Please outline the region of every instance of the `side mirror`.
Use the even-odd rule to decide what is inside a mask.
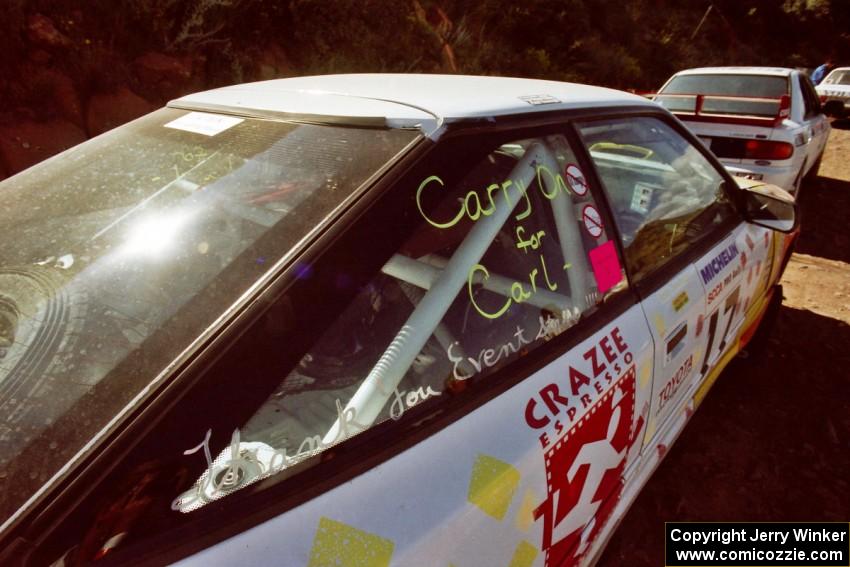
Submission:
[[[823,104],[823,111],[827,116],[838,117],[843,117],[845,113],[844,104],[843,102],[836,100],[829,100]]]
[[[750,187],[742,188],[744,208],[744,216],[748,222],[774,230],[785,233],[793,232],[797,227],[797,204],[792,196],[787,192],[776,186],[763,184]]]

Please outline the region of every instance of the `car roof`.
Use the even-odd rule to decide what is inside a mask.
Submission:
[[[203,109],[251,115],[276,115],[280,117],[325,123],[418,128],[428,135],[438,130],[442,124],[453,121],[577,108],[637,105],[656,106],[643,97],[607,88],[554,81],[502,77],[423,74],[345,74],[290,78],[241,84],[188,95],[169,103],[171,107]]]
[[[676,75],[707,74],[731,74],[754,75],[777,76],[789,76],[796,71],[790,68],[772,67],[744,66],[727,66],[723,67],[708,67],[688,69],[677,72]]]

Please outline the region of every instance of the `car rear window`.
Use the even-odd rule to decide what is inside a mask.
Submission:
[[[706,114],[741,116],[774,117],[780,109],[780,97],[788,94],[788,81],[786,77],[758,75],[729,75],[707,74],[705,75],[683,75],[674,77],[660,92],[654,100],[672,112],[695,113],[699,106],[699,113]],[[701,105],[697,104],[698,94],[703,96]]]
[[[777,98],[789,93],[787,77],[778,76],[732,74],[726,75],[716,74],[694,75],[675,76],[660,92],[667,94],[693,94]]]
[[[823,82],[825,84],[846,85],[850,85],[850,70],[836,70],[831,73]]]
[[[263,120],[164,108],[0,183],[0,231],[11,239],[0,250],[0,525],[110,423],[252,286],[329,218],[365,182],[418,136],[412,131],[351,128]]]

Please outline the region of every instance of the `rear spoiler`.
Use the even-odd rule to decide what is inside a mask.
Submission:
[[[688,94],[647,93],[643,95],[671,111],[675,115],[683,120],[701,122],[717,122],[759,126],[776,127],[784,120],[790,117],[790,96],[786,94],[779,97],[753,97],[722,95]]]

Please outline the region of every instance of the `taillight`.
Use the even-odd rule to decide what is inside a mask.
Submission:
[[[785,119],[789,118],[790,116],[791,101],[790,96],[786,94],[781,96],[778,112],[776,119],[777,124],[781,123]]]
[[[782,160],[790,158],[793,154],[794,148],[792,144],[784,142],[757,140],[746,140],[745,147],[744,159],[777,160]]]

